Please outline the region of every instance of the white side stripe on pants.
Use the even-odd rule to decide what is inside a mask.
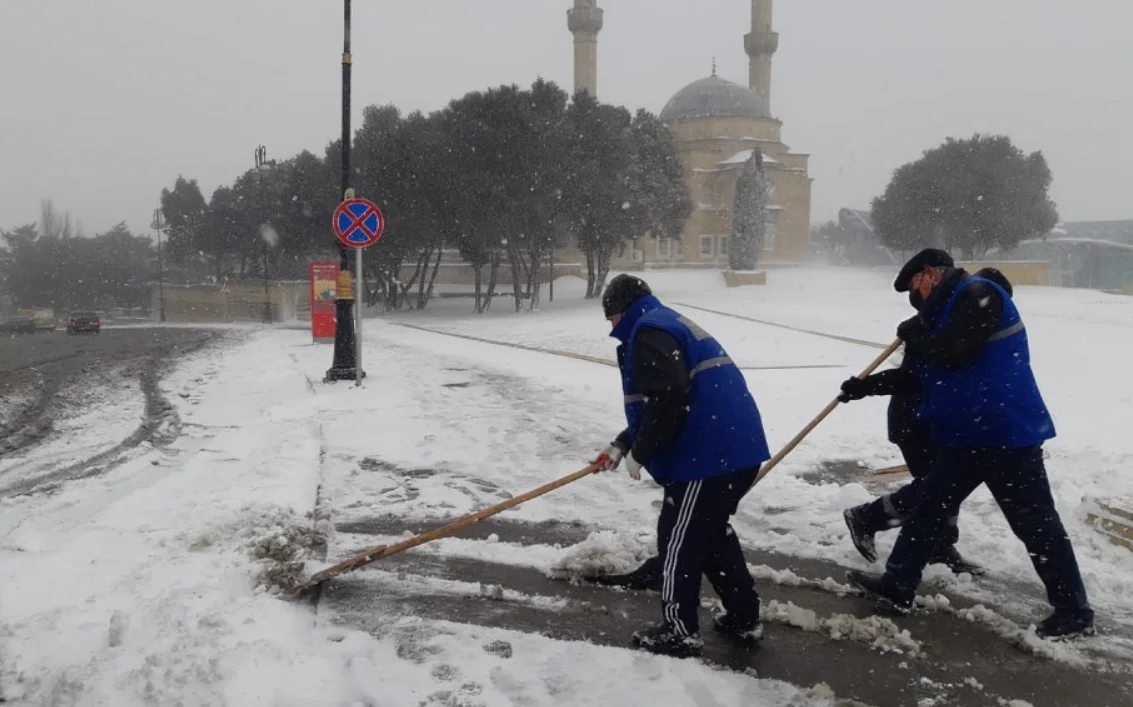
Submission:
[[[674,628],[679,636],[688,637],[688,631],[679,616],[675,599],[675,588],[677,561],[689,523],[694,513],[695,506],[702,482],[698,480],[689,484],[686,490],[666,551],[663,573],[662,599],[665,605],[665,618]]]

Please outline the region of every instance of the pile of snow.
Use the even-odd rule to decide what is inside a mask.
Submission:
[[[570,603],[567,599],[526,593],[506,588],[497,584],[439,578],[407,572],[391,572],[383,570],[368,571],[367,579],[376,582],[400,595],[428,594],[481,599],[504,602],[534,607],[546,610],[557,611],[565,609]]]
[[[1079,650],[1066,643],[1058,643],[1040,638],[1032,627],[1024,630],[1007,618],[981,605],[977,605],[971,608],[953,611],[957,616],[970,622],[983,624],[997,634],[1002,636],[1021,649],[1037,656],[1074,665],[1085,665],[1090,662]]]
[[[918,595],[915,599],[915,604],[918,608],[928,612],[947,611],[951,608],[951,601],[945,596],[941,594],[934,595],[936,596]]]
[[[240,511],[234,520],[197,531],[186,538],[189,550],[198,552],[233,544],[238,546],[250,555],[256,564],[255,584],[257,589],[275,594],[296,590],[305,579],[306,562],[326,546],[331,526],[326,519],[315,520],[312,514],[303,516],[292,510],[276,506],[247,506]]]
[[[784,604],[772,599],[761,607],[761,620],[795,627],[805,631],[824,634],[834,640],[850,640],[869,644],[873,649],[901,654],[908,654],[915,657],[921,654],[922,644],[911,637],[908,629],[902,630],[890,619],[877,616],[872,616],[862,619],[846,614],[836,614],[821,620],[813,610],[800,607],[791,602]]]
[[[749,569],[757,582],[769,582],[780,586],[803,587],[821,590],[834,594],[840,597],[856,593],[850,585],[840,583],[830,577],[820,580],[814,580],[802,577],[789,569],[779,570],[766,565],[749,565]]]
[[[655,553],[655,541],[648,535],[633,536],[607,531],[600,531],[591,534],[586,540],[567,549],[561,557],[553,563],[546,575],[554,579],[573,581],[608,574],[624,574],[634,570]]]

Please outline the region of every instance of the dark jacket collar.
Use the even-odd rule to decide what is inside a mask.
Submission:
[[[634,302],[624,314],[617,326],[613,327],[610,336],[625,344],[636,323],[647,313],[662,307],[660,301],[655,297],[650,295],[641,298]]]
[[[919,315],[926,324],[934,324],[958,286],[970,276],[963,268],[956,268],[948,273],[941,283],[934,288],[926,299],[919,311]]]

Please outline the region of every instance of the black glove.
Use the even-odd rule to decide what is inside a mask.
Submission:
[[[839,402],[846,403],[868,397],[871,393],[871,386],[867,379],[864,380],[854,377],[845,381],[841,386],[841,393],[838,397]]]
[[[897,337],[907,343],[920,341],[930,333],[919,316],[915,316],[899,324],[897,331]]]

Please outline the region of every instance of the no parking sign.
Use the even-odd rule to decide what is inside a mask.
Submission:
[[[376,204],[364,198],[351,198],[339,205],[334,214],[333,227],[339,242],[348,247],[359,249],[366,248],[378,242],[384,232],[385,222],[384,217]]]

